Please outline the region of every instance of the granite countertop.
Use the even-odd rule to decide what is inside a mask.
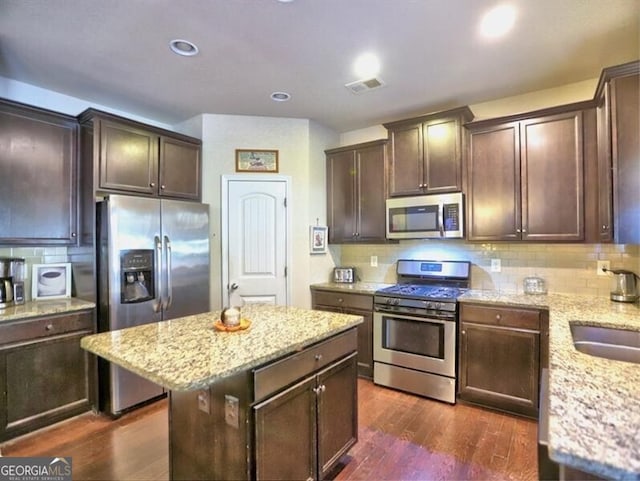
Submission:
[[[11,306],[0,310],[0,323],[9,321],[13,321],[37,317],[91,309],[95,307],[95,303],[76,298],[61,298],[63,299],[41,300],[25,302],[25,304]]]
[[[470,290],[459,298],[459,302],[482,302],[549,309],[549,446],[551,458],[560,463],[613,479],[640,479],[640,368],[637,364],[610,360],[581,353],[575,349],[570,329],[570,322],[640,331],[640,305],[612,302],[607,298],[567,294],[531,295],[502,293],[491,291]]]
[[[204,388],[218,380],[241,371],[264,364],[353,327],[363,322],[362,316],[308,310],[286,306],[250,305],[242,308],[241,317],[252,322],[247,330],[228,332],[217,331],[214,327],[214,322],[219,319],[220,311],[212,312],[87,336],[81,339],[81,347],[171,390],[186,391]]]
[[[309,287],[313,289],[337,292],[348,292],[373,295],[377,290],[394,285],[394,284],[360,282],[352,283],[338,283],[331,282],[327,283],[323,283],[313,284]]]

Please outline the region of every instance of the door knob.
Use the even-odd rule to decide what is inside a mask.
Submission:
[[[239,285],[238,284],[234,282],[235,283],[233,283],[229,286],[229,290],[232,291],[238,289]]]

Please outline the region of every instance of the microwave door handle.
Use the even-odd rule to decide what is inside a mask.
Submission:
[[[440,203],[439,206],[439,222],[438,220],[439,225],[440,237],[444,237],[445,236],[444,227],[444,204]]]

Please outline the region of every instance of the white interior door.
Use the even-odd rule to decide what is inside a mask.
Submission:
[[[288,304],[287,293],[287,224],[286,205],[287,183],[286,179],[269,181],[228,178],[223,179],[223,185],[226,181],[227,205],[222,207],[226,215],[222,222],[226,224],[226,250],[223,245],[223,262],[227,268],[223,275],[223,302],[228,306],[240,306],[253,303]]]

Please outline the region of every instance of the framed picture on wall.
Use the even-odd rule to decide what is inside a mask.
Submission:
[[[310,226],[310,253],[314,254],[327,253],[327,236],[328,228],[325,226]]]
[[[278,150],[262,150],[240,149],[236,149],[236,172],[267,172],[278,173]]]
[[[32,267],[32,299],[37,300],[67,298],[71,295],[71,263],[59,263],[57,264],[34,264]]]

